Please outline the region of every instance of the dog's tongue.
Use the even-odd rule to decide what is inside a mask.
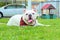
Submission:
[[[29,24],[30,23],[34,20],[28,20]]]

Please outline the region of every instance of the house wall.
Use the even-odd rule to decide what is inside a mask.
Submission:
[[[37,3],[36,5],[32,5],[32,7],[33,9],[37,7],[38,5]]]
[[[45,1],[47,0],[31,0],[34,2],[38,2]],[[14,1],[26,1],[24,0],[13,0]],[[7,1],[5,0],[0,0],[0,2],[2,2]],[[7,0],[8,1],[13,1],[11,0]],[[29,0],[26,0],[27,1]]]

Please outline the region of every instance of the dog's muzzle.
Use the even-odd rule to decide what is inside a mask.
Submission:
[[[31,20],[32,19],[32,15],[30,14],[29,16],[29,20]]]
[[[30,13],[29,15],[28,18],[29,16],[28,22],[31,23],[33,22],[32,17],[32,15]]]

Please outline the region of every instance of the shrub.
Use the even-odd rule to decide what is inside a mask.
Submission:
[[[5,4],[6,6],[6,3],[4,2],[0,2],[0,7],[4,6]],[[8,4],[10,3],[7,3],[7,5]]]

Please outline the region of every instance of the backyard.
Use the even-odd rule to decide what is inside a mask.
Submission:
[[[60,40],[60,19],[44,19],[38,18],[38,20],[40,23],[48,25],[48,24],[52,26],[47,27],[45,26],[35,26],[37,27],[30,26],[26,26],[22,27],[21,25],[21,27],[11,26],[7,26],[6,23],[8,22],[9,18],[3,18],[1,19],[0,20],[0,40]]]

